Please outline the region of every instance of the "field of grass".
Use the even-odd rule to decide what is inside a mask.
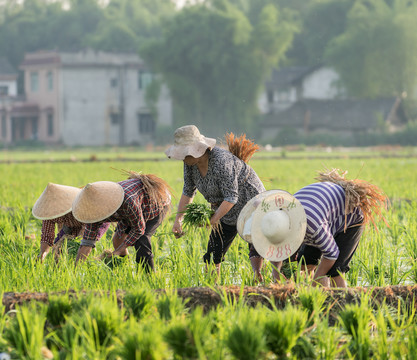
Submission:
[[[183,238],[177,239],[170,233],[182,187],[182,163],[178,161],[144,161],[148,152],[133,157],[142,161],[107,161],[24,163],[0,163],[0,296],[7,292],[34,292],[99,291],[107,293],[98,299],[91,296],[80,296],[76,300],[67,296],[51,297],[48,305],[42,304],[25,305],[6,314],[0,309],[0,350],[12,354],[13,358],[43,359],[49,348],[58,359],[190,359],[361,358],[413,358],[417,352],[417,329],[413,298],[395,308],[382,304],[375,309],[365,294],[357,304],[341,307],[337,317],[330,316],[332,305],[326,302],[321,289],[309,288],[301,277],[296,278],[297,295],[295,303],[280,310],[269,307],[250,308],[245,302],[231,303],[225,295],[223,306],[203,314],[199,309],[189,310],[173,290],[178,288],[252,285],[252,272],[247,254],[247,244],[237,236],[228,253],[217,286],[213,275],[205,272],[202,258],[208,239],[208,231],[204,229],[189,230]],[[133,253],[119,266],[112,268],[94,258],[105,249],[111,249],[112,228],[99,243],[87,262],[74,269],[74,256],[64,254],[57,265],[50,254],[42,265],[36,261],[39,248],[41,222],[31,217],[31,207],[49,182],[77,186],[100,180],[120,181],[124,179],[120,168],[156,174],[166,180],[174,189],[173,210],[153,238],[156,272],[148,277],[135,265]],[[348,170],[348,177],[364,179],[380,186],[391,200],[390,208],[385,214],[389,227],[383,222],[377,223],[378,230],[370,226],[365,232],[347,275],[348,286],[371,286],[415,285],[417,278],[417,189],[417,160],[412,149],[402,157],[391,158],[382,156],[360,159],[350,156],[309,158],[309,153],[296,159],[276,156],[263,157],[261,152],[250,163],[269,189],[283,189],[293,193],[303,186],[313,182],[318,170],[337,168]],[[265,286],[271,286],[270,265],[265,265]],[[115,300],[116,289],[126,292],[122,305]],[[69,158],[67,153],[52,153],[49,158]],[[155,295],[153,289],[167,289],[167,295]],[[84,152],[78,157],[88,159],[91,152]],[[205,201],[199,194],[195,201]],[[14,158],[24,159],[19,153]]]

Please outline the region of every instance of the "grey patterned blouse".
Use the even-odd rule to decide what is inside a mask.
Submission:
[[[228,151],[215,146],[209,153],[208,166],[208,170],[206,176],[202,177],[196,165],[191,166],[184,164],[184,181],[183,194],[189,197],[194,197],[197,189],[201,193],[208,202],[212,204],[213,209],[217,209],[223,201],[227,201],[236,205],[220,220],[229,225],[236,225],[238,216],[245,204],[252,198],[258,194],[265,191],[263,184],[253,169],[243,161],[236,157]]]

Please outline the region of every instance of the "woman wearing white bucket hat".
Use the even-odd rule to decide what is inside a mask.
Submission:
[[[237,233],[236,225],[238,216],[245,204],[252,198],[266,189],[255,172],[246,162],[235,156],[231,152],[215,146],[217,140],[201,135],[197,127],[193,125],[187,125],[177,129],[174,134],[174,143],[166,152],[167,157],[184,161],[184,182],[183,191],[178,206],[178,210],[173,227],[174,234],[179,238],[182,234],[182,221],[187,205],[191,203],[198,190],[211,205],[215,212],[209,221],[213,227],[210,235],[207,250],[203,258],[206,264],[214,262],[218,275],[225,255]],[[250,250],[250,255],[252,266],[260,259],[259,254],[254,256]],[[220,223],[221,231],[217,231],[216,226]]]
[[[48,183],[45,189],[32,208],[32,213],[35,218],[42,220],[41,242],[39,258],[42,262],[52,247],[65,237],[74,237],[81,236],[84,229],[84,224],[76,220],[72,213],[72,202],[81,190],[80,188],[52,183]],[[109,227],[110,223],[105,223],[100,228],[97,234],[97,241],[102,237]],[[56,225],[62,228],[55,238],[55,229]]]
[[[126,256],[128,246],[134,246],[136,250],[136,262],[142,265],[146,272],[153,271],[154,267],[151,238],[167,213],[171,199],[169,186],[161,179],[151,174],[137,174],[131,170],[129,179],[120,182],[102,181],[87,184],[77,196],[73,203],[73,213],[75,218],[87,224],[77,256],[77,262],[86,258],[90,253],[96,242],[96,235],[100,225],[104,222],[114,222],[118,223],[113,239],[115,250],[112,255]]]
[[[341,287],[348,287],[343,275],[350,269],[349,265],[359,243],[364,227],[369,221],[373,222],[373,213],[381,217],[381,209],[386,207],[386,197],[380,189],[374,185],[360,180],[348,180],[344,177],[345,173],[338,175],[338,170],[334,169],[330,172],[320,174],[318,178],[321,182],[308,185],[295,193],[293,197],[297,207],[301,205],[305,212],[306,225],[298,234],[297,240],[293,239],[289,248],[282,245],[291,237],[286,220],[279,217],[274,209],[263,211],[258,206],[252,215],[247,213],[246,220],[242,217],[239,229],[241,234],[248,240],[253,242],[255,249],[265,258],[271,261],[274,267],[279,270],[283,260],[293,255],[305,265],[305,270],[314,274],[313,285],[318,283],[329,287],[329,277],[331,281],[330,286]],[[272,239],[277,240],[281,236],[282,242],[278,251]],[[273,277],[278,278],[276,271]]]

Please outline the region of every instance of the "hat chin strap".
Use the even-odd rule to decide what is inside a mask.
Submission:
[[[262,232],[267,239],[273,244],[278,244],[284,241],[288,236],[290,232],[290,220],[288,215],[285,211],[281,210],[274,210],[276,211],[271,211],[264,215],[261,221],[261,228]]]

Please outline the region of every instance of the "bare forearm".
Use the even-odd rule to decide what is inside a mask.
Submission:
[[[81,260],[81,262],[83,261],[88,257],[92,250],[92,247],[88,246],[80,246],[80,247],[77,254],[76,260],[76,264],[78,264]]]
[[[335,262],[335,260],[328,259],[324,258],[323,257],[315,272],[314,276],[314,280],[316,280],[323,277],[327,275],[328,271],[331,269]]]
[[[186,210],[187,205],[188,205],[192,202],[193,198],[191,197],[185,196],[187,195],[182,194],[178,206],[176,218],[175,220],[177,221],[181,221],[184,216],[184,214]]]
[[[234,205],[234,204],[231,203],[226,201],[223,201],[220,205],[219,207],[213,215],[210,220],[210,222],[212,225],[216,223],[226,214],[227,214]]]

